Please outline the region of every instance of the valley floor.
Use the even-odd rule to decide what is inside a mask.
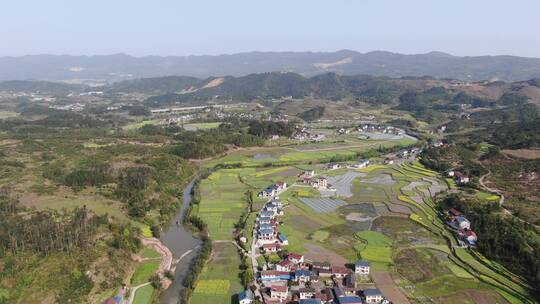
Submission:
[[[201,200],[194,212],[208,224],[208,231],[214,241],[235,240],[235,224],[247,209],[246,196],[247,190],[254,195],[264,188],[279,181],[285,181],[289,187],[278,195],[284,206],[284,214],[279,220],[278,231],[287,236],[289,244],[284,246],[285,250],[303,255],[309,261],[326,262],[341,266],[362,259],[370,262],[372,271],[370,278],[360,283],[361,289],[377,287],[394,303],[523,303],[528,297],[521,279],[499,265],[482,257],[476,250],[461,247],[446,226],[436,208],[433,198],[436,193],[448,190],[450,185],[436,173],[425,168],[417,162],[401,161],[391,165],[382,164],[380,158],[374,161],[380,163],[361,169],[344,168],[330,171],[318,158],[300,153],[291,159],[288,151],[272,151],[248,155],[244,152],[229,155],[211,164],[239,162],[250,167],[217,170],[201,183]],[[231,245],[220,243],[214,246],[214,253],[204,270],[191,302],[203,304],[205,298],[219,296],[225,303],[236,302],[235,295],[248,286],[242,287],[240,259],[239,251]],[[328,193],[299,182],[298,175],[306,170],[314,170],[318,176],[326,176],[339,190],[329,194],[345,204],[329,210],[324,201],[317,198],[328,197]],[[251,244],[256,213],[266,202],[268,198],[255,198],[246,226],[242,231],[247,240],[246,244]],[[255,254],[259,267],[271,269],[280,258],[275,254]],[[285,161],[286,165],[278,163],[269,167],[262,166],[264,158]],[[347,152],[337,149],[336,154]]]

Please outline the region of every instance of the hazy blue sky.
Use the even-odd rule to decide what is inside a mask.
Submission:
[[[122,52],[138,56],[147,55],[172,55],[217,54],[251,51],[331,51],[349,49],[361,51],[384,50],[405,53],[421,53],[436,50],[462,55],[505,54],[540,57],[540,0],[315,0],[188,0],[7,0],[2,3],[0,11],[0,56],[49,53],[54,54],[105,54]]]

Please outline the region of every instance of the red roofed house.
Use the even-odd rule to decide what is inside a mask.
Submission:
[[[289,253],[289,256],[288,254],[287,259],[296,264],[300,264],[304,262],[304,256],[299,254],[293,253]]]
[[[279,271],[285,271],[289,272],[292,271],[293,267],[295,266],[293,262],[289,260],[283,260],[276,264],[276,270]]]
[[[272,299],[286,300],[288,296],[288,286],[272,286],[270,289],[270,294]]]
[[[448,214],[455,217],[459,216],[461,216],[464,214],[458,210],[454,208],[450,208],[452,209],[449,209],[448,213],[450,213]]]
[[[265,253],[266,252],[276,252],[280,250],[280,245],[276,243],[272,243],[270,244],[264,244],[262,247]]]
[[[351,270],[345,267],[332,267],[332,274],[337,278],[343,278],[348,274],[352,271]]]

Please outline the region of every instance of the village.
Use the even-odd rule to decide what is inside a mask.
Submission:
[[[239,304],[250,304],[257,300],[268,304],[287,303],[316,304],[323,303],[350,304],[375,303],[392,303],[371,283],[370,274],[370,262],[362,260],[355,261],[346,265],[333,265],[327,261],[314,261],[306,259],[303,255],[287,251],[286,248],[289,243],[287,236],[279,231],[280,219],[284,214],[286,208],[279,199],[279,194],[287,189],[287,184],[283,182],[277,182],[258,193],[259,197],[269,199],[257,216],[256,223],[253,233],[254,237],[251,252],[256,278],[256,284],[250,289],[241,292],[238,296]],[[316,188],[330,188],[325,177],[316,177],[314,170],[309,170],[302,173],[299,177],[305,183]],[[256,258],[257,254],[271,254],[277,253],[281,260],[275,263],[264,265],[257,267]],[[354,167],[365,167],[370,162],[362,159]],[[340,164],[329,164],[327,169],[338,169]],[[369,288],[359,288],[359,282],[364,286],[373,286]]]

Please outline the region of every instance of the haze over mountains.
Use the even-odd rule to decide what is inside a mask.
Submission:
[[[432,52],[424,54],[408,55],[379,51],[364,53],[347,50],[333,52],[254,52],[215,56],[171,56],[163,57],[157,56],[135,57],[123,54],[87,56],[53,55],[33,55],[17,57],[0,57],[0,80],[42,80],[55,81],[82,80],[117,81],[137,78],[176,75],[199,77],[222,76],[242,76],[254,73],[278,71],[294,72],[307,77],[328,72],[346,75],[354,75],[363,74],[394,77],[427,75],[439,78],[449,78],[465,80],[492,80],[517,81],[540,77],[540,58],[532,58],[512,56],[482,56],[460,57],[438,52]]]

